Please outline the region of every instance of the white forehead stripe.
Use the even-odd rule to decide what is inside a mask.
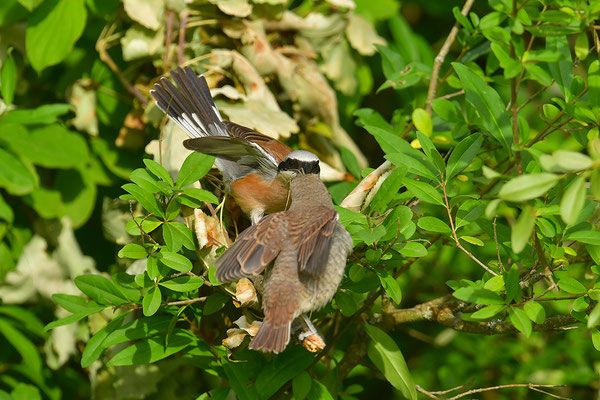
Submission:
[[[308,151],[304,150],[297,150],[288,154],[285,158],[286,159],[294,159],[303,162],[318,162],[319,158],[314,154]]]

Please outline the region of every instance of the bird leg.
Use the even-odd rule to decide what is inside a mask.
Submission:
[[[306,349],[312,352],[316,352],[325,348],[325,342],[316,329],[310,320],[305,314],[301,314],[294,322],[293,326],[294,332],[300,332],[298,335],[298,339],[303,345]]]

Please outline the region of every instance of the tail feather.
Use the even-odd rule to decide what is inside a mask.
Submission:
[[[265,352],[272,352],[276,354],[282,352],[286,347],[290,339],[290,331],[291,321],[283,324],[274,324],[270,319],[265,319],[258,332],[249,345],[248,348],[254,350],[261,350]]]
[[[192,137],[215,136],[229,136],[220,114],[211,96],[206,80],[203,76],[198,77],[190,67],[183,69],[179,68],[170,73],[178,88],[167,78],[162,78],[159,84],[155,84],[155,89],[151,93],[159,107],[175,122]]]

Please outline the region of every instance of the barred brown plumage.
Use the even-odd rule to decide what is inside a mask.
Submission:
[[[240,234],[237,240],[216,262],[216,278],[221,281],[228,281],[255,276],[266,269],[263,299],[264,321],[259,331],[248,348],[277,353],[283,351],[289,342],[291,322],[301,314],[321,308],[331,300],[342,278],[347,256],[352,248],[352,240],[348,232],[339,222],[330,195],[316,173],[306,173],[301,164],[314,161],[300,160],[300,167],[292,171],[283,169],[290,177],[290,192],[291,204],[289,209],[266,217]],[[296,151],[287,156],[294,158]],[[312,170],[312,166],[305,169]]]

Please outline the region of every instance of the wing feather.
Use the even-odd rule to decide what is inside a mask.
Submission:
[[[233,245],[220,256],[215,265],[217,269],[216,274],[217,279],[222,282],[231,281],[260,274],[277,256],[283,247],[287,222],[286,214],[282,212],[270,215],[261,220],[259,224],[253,225],[241,233]]]
[[[337,213],[331,209],[323,207],[323,208],[312,210],[310,214],[304,216],[301,222],[295,225],[290,231],[294,230],[298,232],[293,237],[297,237],[298,255],[298,264],[299,272],[315,276],[321,273],[327,262],[331,246],[332,237],[338,217]]]

